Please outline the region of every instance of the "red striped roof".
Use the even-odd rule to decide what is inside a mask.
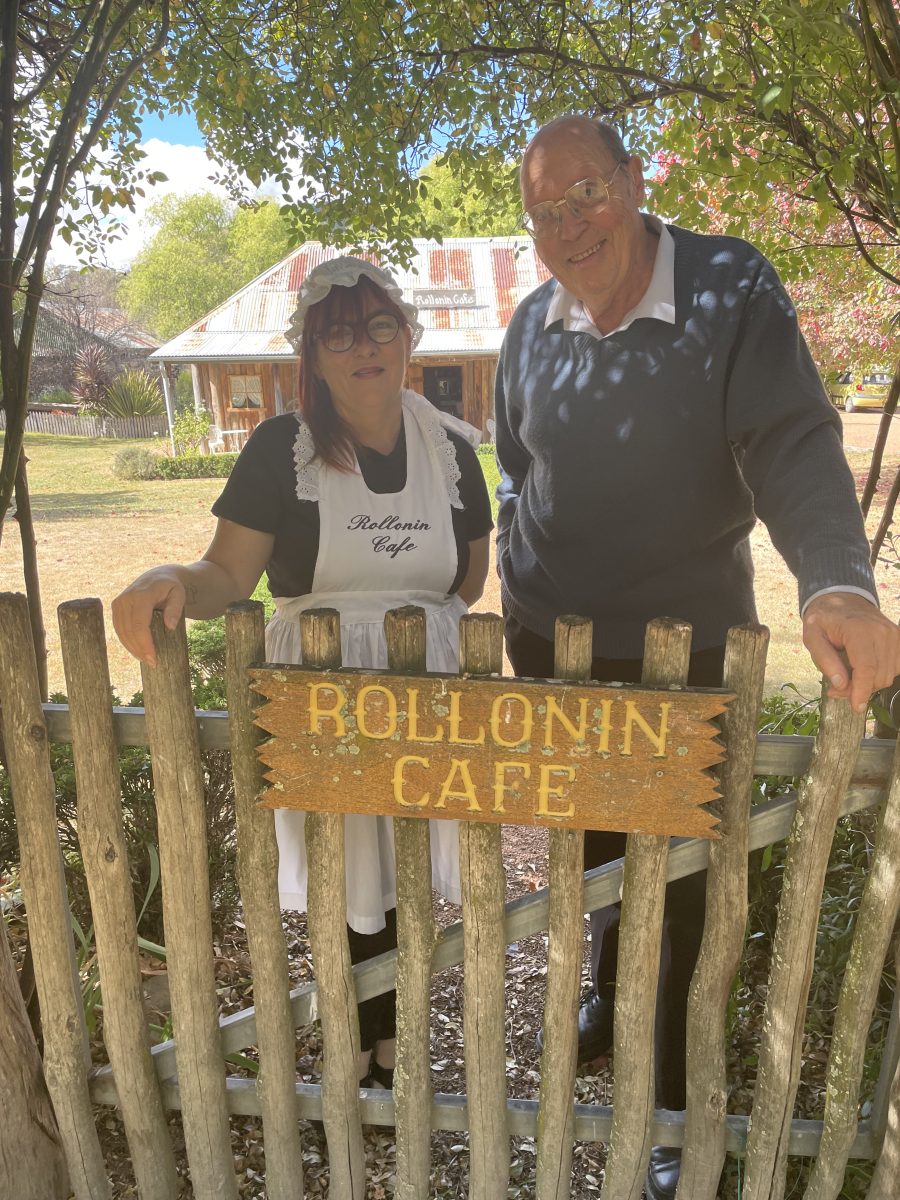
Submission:
[[[506,327],[518,301],[549,277],[529,238],[521,237],[446,239],[440,244],[422,239],[414,240],[414,256],[408,268],[401,268],[375,253],[366,256],[391,270],[407,300],[418,304],[425,332],[414,356],[496,354]],[[151,357],[164,361],[275,360],[294,357],[283,335],[296,304],[297,291],[310,269],[344,252],[339,248],[309,242],[258,277],[180,335],[163,345]]]

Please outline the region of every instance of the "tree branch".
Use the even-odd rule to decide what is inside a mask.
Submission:
[[[55,54],[47,56],[47,65],[31,89],[20,96],[16,103],[17,112],[27,109],[56,75],[62,64],[69,55],[73,46],[77,44],[92,22],[98,5],[102,0],[90,0],[85,14],[77,27],[64,42],[62,48]]]

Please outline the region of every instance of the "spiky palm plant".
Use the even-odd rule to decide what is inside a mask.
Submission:
[[[158,382],[151,376],[139,369],[126,369],[108,385],[96,411],[110,417],[121,418],[162,415],[165,411],[165,401]]]
[[[75,361],[75,379],[72,389],[72,393],[79,404],[88,411],[100,413],[102,401],[111,380],[105,350],[98,344],[90,344],[78,351]]]

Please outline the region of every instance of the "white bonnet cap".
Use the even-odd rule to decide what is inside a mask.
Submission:
[[[404,314],[411,328],[413,348],[417,345],[424,331],[418,320],[418,310],[414,305],[403,299],[402,292],[393,277],[384,269],[357,257],[343,255],[320,264],[307,275],[299,290],[297,307],[291,317],[285,336],[296,353],[300,352],[303,331],[306,315],[309,308],[325,298],[334,286],[351,287],[356,285],[362,275],[368,277],[385,292]]]

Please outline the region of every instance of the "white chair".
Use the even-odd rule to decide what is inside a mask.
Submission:
[[[209,453],[217,453],[225,450],[225,441],[221,430],[218,426],[210,424],[206,436],[207,447]]]

